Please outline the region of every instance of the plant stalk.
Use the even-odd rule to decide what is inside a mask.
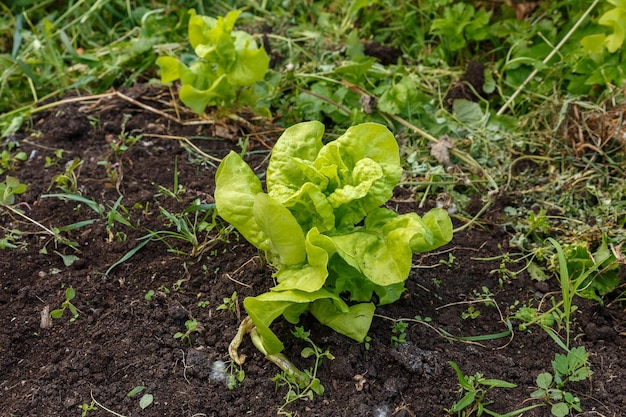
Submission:
[[[240,366],[244,364],[246,356],[238,354],[238,349],[242,341],[245,334],[250,334],[250,338],[257,349],[264,355],[266,359],[273,363],[288,375],[293,376],[295,380],[300,387],[305,387],[310,384],[311,378],[304,372],[300,370],[282,353],[274,354],[268,354],[264,346],[256,328],[251,318],[248,315],[241,323],[236,335],[232,340],[229,346],[229,355],[234,362]]]

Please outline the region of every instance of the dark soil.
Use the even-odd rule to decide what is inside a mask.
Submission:
[[[232,391],[210,371],[215,360],[228,361],[228,347],[241,318],[217,307],[236,290],[240,307],[243,297],[260,294],[272,285],[271,272],[262,263],[256,250],[233,233],[198,257],[171,253],[163,242],[153,241],[107,275],[105,271],[138,243],[148,230],[175,230],[161,215],[159,207],[178,214],[196,198],[211,204],[215,167],[209,162],[191,158],[188,145],[172,137],[199,138],[191,141],[205,152],[219,158],[232,149],[241,150],[239,141],[249,138],[247,159],[262,174],[268,149],[281,131],[258,122],[219,122],[184,125],[118,97],[62,105],[34,118],[33,134],[20,139],[21,148],[32,157],[11,174],[30,186],[28,192],[18,198],[25,214],[47,227],[58,227],[99,217],[87,207],[54,198],[40,198],[50,189],[53,176],[63,171],[65,163],[77,157],[84,161],[77,181],[82,195],[110,207],[121,196],[136,229],[117,224],[108,233],[105,219],[62,234],[79,245],[79,252],[53,240],[35,225],[5,211],[0,219],[1,227],[27,232],[24,247],[0,252],[0,416],[81,416],[80,406],[95,401],[122,416],[274,416],[283,402],[286,391],[270,380],[278,371],[245,338],[240,351],[247,355],[244,381]],[[459,396],[457,376],[447,361],[455,361],[467,376],[477,372],[517,384],[517,388],[492,390],[487,396],[492,410],[503,413],[538,402],[529,399],[539,373],[550,370],[555,353],[564,353],[543,330],[518,331],[515,322],[513,336],[478,342],[444,339],[441,330],[456,336],[489,335],[507,331],[505,320],[515,302],[537,305],[544,296],[560,297],[555,280],[536,284],[523,272],[512,277],[500,273],[501,259],[480,260],[506,254],[510,237],[498,226],[499,210],[493,210],[484,217],[482,227],[457,233],[451,243],[435,253],[416,256],[405,296],[397,303],[379,308],[371,329],[369,349],[307,318],[302,322],[316,344],[336,357],[325,361],[317,373],[326,390],[323,397],[293,403],[285,409],[299,416],[445,416]],[[585,346],[590,355],[591,379],[567,385],[581,400],[585,416],[626,416],[625,312],[617,303],[603,308],[590,301],[575,299],[578,308],[573,319],[573,346]],[[279,319],[273,327],[286,346],[285,354],[303,369],[313,366],[312,360],[299,357],[304,344],[290,336],[293,326]],[[75,288],[79,317],[73,322],[69,311],[42,328],[42,310],[60,308],[67,287]],[[433,319],[428,325],[413,322],[407,330],[407,343],[393,347],[390,318],[413,318],[417,315]],[[159,107],[170,95],[139,87],[126,93],[147,106]],[[460,318],[484,287],[493,294],[498,307],[472,304],[481,313],[476,319]],[[392,207],[404,212],[418,209],[409,190],[399,188]],[[116,155],[111,146],[122,132],[143,138],[127,150]],[[179,172],[178,181],[185,189],[181,201],[159,192],[158,187],[173,188],[176,159]],[[172,336],[185,330],[185,321],[193,317],[201,324],[202,331],[191,334],[190,343]],[[66,150],[57,166],[43,166],[58,147]],[[153,394],[154,402],[142,411],[138,400],[145,393]],[[550,416],[549,406],[526,412],[526,416]],[[79,259],[66,267],[60,254],[76,255]],[[133,399],[126,395],[139,384],[147,388]],[[114,415],[99,406],[87,416]],[[99,161],[108,161],[118,174],[116,180]],[[176,249],[189,252],[191,245],[170,240]],[[510,269],[520,269],[522,265],[507,264]],[[145,296],[151,289],[155,293],[148,301]]]
[[[485,82],[485,76],[484,74],[485,68],[484,64],[472,60],[468,65],[465,72],[458,81],[452,84],[444,99],[444,104],[448,110],[452,110],[454,102],[454,100],[463,99],[474,102],[478,101],[482,98],[488,98],[488,94],[485,93],[483,89]]]

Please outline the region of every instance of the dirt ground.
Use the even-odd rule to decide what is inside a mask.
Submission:
[[[33,118],[32,133],[13,137],[31,157],[10,174],[29,186],[19,205],[26,215],[51,229],[98,217],[93,211],[74,202],[39,196],[60,191],[51,186],[52,180],[75,156],[84,161],[77,178],[81,195],[111,207],[120,196],[136,228],[116,224],[108,235],[106,218],[62,234],[80,245],[77,251],[55,241],[32,223],[7,212],[1,213],[0,226],[25,232],[26,247],[0,251],[0,416],[80,416],[82,404],[100,403],[87,416],[275,416],[287,390],[270,381],[279,369],[267,362],[246,338],[240,350],[248,356],[243,383],[231,391],[213,371],[216,360],[228,361],[228,345],[240,323],[235,313],[217,307],[236,290],[239,306],[244,297],[262,293],[272,285],[271,272],[262,264],[255,249],[233,233],[197,258],[171,253],[163,242],[152,241],[107,276],[105,270],[136,246],[148,230],[174,230],[161,215],[159,207],[178,214],[196,198],[211,204],[215,170],[211,163],[190,162],[189,145],[175,137],[188,137],[195,146],[218,158],[241,148],[237,140],[248,135],[248,160],[261,174],[270,145],[281,133],[258,122],[235,121],[183,125],[172,120],[177,114],[168,109],[168,117],[144,107],[160,108],[160,92],[138,87],[125,93],[145,106],[114,96],[62,105]],[[406,294],[395,304],[378,308],[371,330],[369,349],[306,318],[302,323],[318,346],[329,350],[336,359],[324,361],[318,375],[326,390],[323,397],[292,403],[285,410],[299,416],[444,416],[460,397],[456,375],[448,361],[455,361],[467,376],[479,373],[517,384],[516,388],[492,390],[487,396],[492,410],[503,413],[538,402],[529,398],[539,373],[550,370],[555,353],[563,353],[547,333],[536,327],[520,332],[514,322],[512,336],[477,342],[447,339],[443,332],[456,336],[490,335],[507,331],[505,319],[516,301],[537,305],[545,296],[559,297],[555,280],[537,284],[524,271],[511,278],[502,273],[500,255],[506,254],[510,237],[498,223],[502,207],[495,206],[476,227],[457,233],[450,244],[434,253],[416,255]],[[584,345],[590,354],[591,378],[567,387],[581,399],[583,416],[626,416],[626,324],[623,306],[611,304],[607,307],[576,298],[573,346]],[[290,336],[293,326],[279,319],[273,327],[286,346],[285,354],[302,368],[312,367],[312,360],[299,357],[304,344]],[[76,321],[67,310],[62,318],[42,324],[42,310],[60,308],[67,287],[75,289]],[[417,315],[433,319],[427,323],[412,323],[407,330],[406,342],[394,348],[391,318],[413,318]],[[399,188],[391,205],[399,211],[418,210],[409,190]],[[192,333],[189,342],[173,337],[191,317],[201,323],[202,331]],[[122,132],[142,138],[127,150],[116,153],[111,145]],[[177,160],[182,201],[159,192],[158,185],[172,190]],[[495,305],[469,304],[484,287],[494,295]],[[66,150],[57,165],[45,167],[46,156],[54,160],[57,148]],[[154,395],[152,404],[141,410],[138,398],[147,393]],[[526,412],[524,416],[550,416],[549,406]],[[481,313],[475,318],[461,318],[470,306]],[[146,389],[135,397],[126,396],[137,385]],[[79,257],[68,267],[60,254]],[[171,241],[178,250],[189,251],[190,245]],[[507,264],[513,272],[523,265]]]

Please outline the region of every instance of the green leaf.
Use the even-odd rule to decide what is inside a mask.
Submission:
[[[323,395],[325,390],[323,386],[318,378],[314,378],[310,383],[310,389],[314,392],[319,396]]]
[[[315,355],[316,354],[315,350],[309,347],[305,347],[301,352],[301,356],[304,358],[308,358]]]
[[[473,404],[477,393],[476,391],[470,391],[465,394],[463,398],[453,405],[452,411],[459,412],[463,410]]]
[[[413,213],[398,215],[390,210],[379,208],[370,213],[366,218],[364,227],[357,229],[353,232],[331,237],[337,248],[337,252],[348,264],[362,273],[375,284],[383,287],[400,283],[407,279],[410,270],[412,261],[413,245],[415,249],[424,248],[428,250],[438,247],[432,233],[417,214]]]
[[[232,33],[235,37],[234,45],[237,52],[237,57],[227,74],[229,82],[234,85],[243,86],[251,85],[263,79],[268,69],[270,59],[263,48],[258,48],[252,36],[245,32],[237,31]]]
[[[253,210],[254,218],[259,228],[267,238],[265,242],[261,242],[259,246],[268,248],[270,262],[277,265],[289,265],[300,264],[304,262],[306,258],[305,241],[304,234],[298,223],[289,210],[266,194],[262,193],[258,193],[255,198],[253,205]]]
[[[254,323],[267,354],[276,354],[283,350],[284,346],[278,338],[269,328],[272,322],[282,314],[287,313],[288,309],[296,307],[299,314],[303,313],[313,301],[324,298],[331,298],[340,311],[348,311],[348,308],[338,295],[332,293],[323,289],[309,293],[295,290],[287,291],[271,291],[255,297],[249,297],[244,300],[244,308]],[[297,314],[293,314],[291,319],[292,323]]]
[[[145,389],[145,386],[141,386],[141,385],[133,388],[131,391],[127,393],[127,397],[131,397],[131,398],[135,396],[141,392]]]
[[[406,76],[398,83],[394,85],[383,93],[376,106],[381,111],[393,115],[401,113],[407,106],[417,95],[417,87],[410,77]]]
[[[322,148],[314,162],[314,166],[329,179],[329,199],[335,209],[337,227],[346,226],[352,226],[359,222],[371,211],[386,202],[391,196],[394,188],[400,180],[402,169],[400,164],[399,149],[395,138],[385,126],[374,123],[364,123],[349,128],[346,132],[334,141],[329,143]],[[365,186],[359,185],[363,181],[367,182]]]
[[[416,234],[411,240],[410,244],[412,251],[417,253],[426,252],[436,249],[450,242],[453,235],[453,228],[451,220],[445,209],[435,208],[430,210],[422,217],[422,221],[425,227],[429,232],[422,235]]]
[[[375,308],[374,303],[367,303],[357,304],[349,307],[348,311],[343,311],[337,308],[335,303],[328,299],[321,299],[314,302],[310,307],[311,314],[321,323],[331,328],[337,332],[362,343],[367,335],[370,328]]]
[[[144,394],[141,398],[139,402],[139,405],[142,410],[150,406],[153,402],[154,398],[152,394]]]
[[[454,362],[452,361],[448,361],[448,363],[454,370],[457,376],[457,377],[460,387],[468,391],[473,389],[472,384],[471,385],[467,378],[460,369],[458,365]]]
[[[457,99],[453,101],[453,112],[462,122],[469,123],[475,123],[479,122],[485,118],[485,115],[482,110],[479,104],[465,99]]]
[[[247,240],[259,249],[268,251],[267,237],[256,221],[254,215],[254,203],[256,195],[263,192],[260,180],[238,154],[232,152],[221,161],[216,174],[216,187],[214,195],[217,211],[220,216],[235,227],[243,236]]]
[[[318,229],[313,227],[307,234],[305,239],[306,257],[306,263],[303,265],[286,266],[279,269],[276,274],[276,278],[279,284],[272,289],[276,291],[280,291],[293,289],[308,292],[312,292],[321,289],[325,282],[328,275],[328,267],[329,257],[335,253],[336,249],[332,240],[328,237],[319,233]]]
[[[581,44],[586,51],[593,54],[601,54],[604,50],[606,39],[606,34],[595,34],[584,37],[581,41]]]
[[[482,379],[478,381],[482,385],[489,386],[487,387],[509,388],[513,388],[517,387],[517,385],[503,380],[495,379]]]
[[[80,259],[78,256],[74,255],[65,255],[59,252],[55,251],[55,253],[61,257],[65,266],[70,266],[75,262]]]
[[[64,309],[55,309],[50,312],[50,316],[53,318],[57,319],[62,317],[64,312]]]
[[[608,11],[603,15],[602,15],[598,21],[599,24],[611,27],[613,30],[613,34],[606,36],[605,42],[607,49],[610,53],[616,52],[624,43],[626,36],[626,6],[617,6],[616,8]]]
[[[324,125],[316,121],[298,123],[286,129],[274,145],[266,176],[268,194],[280,202],[283,203],[297,193],[304,184],[312,183],[323,189],[327,188],[328,180],[311,166],[322,147],[322,137],[324,133]]]
[[[161,80],[163,83],[167,83],[175,81],[181,78],[181,73],[186,70],[186,68],[183,63],[172,57],[165,56],[157,58],[156,63],[161,69]]]
[[[537,386],[545,390],[549,389],[551,387],[553,379],[552,375],[550,373],[544,372],[546,373],[541,373],[537,376],[536,381]]]
[[[560,417],[564,417],[568,415],[569,413],[569,408],[567,404],[565,403],[557,403],[552,405],[551,409],[551,413],[553,416]]]

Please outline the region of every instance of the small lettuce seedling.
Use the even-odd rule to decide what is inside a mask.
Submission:
[[[219,215],[234,226],[248,241],[265,253],[268,261],[275,269],[276,286],[266,293],[245,299],[243,305],[255,328],[250,333],[256,346],[267,355],[278,355],[283,349],[283,344],[270,329],[272,322],[281,315],[289,322],[296,324],[303,313],[309,312],[320,322],[357,341],[363,342],[369,330],[376,305],[392,303],[400,298],[411,268],[413,253],[429,251],[448,243],[452,237],[452,225],[446,210],[433,209],[421,217],[414,213],[398,214],[381,206],[389,200],[401,176],[399,149],[395,138],[386,127],[375,123],[366,123],[351,127],[337,139],[324,145],[322,141],[325,126],[313,120],[287,128],[273,149],[266,175],[267,193],[263,188],[260,180],[238,154],[232,152],[221,162],[216,175],[215,202]],[[230,351],[235,361],[243,360],[236,357],[236,347]]]
[[[264,78],[269,66],[269,57],[263,48],[259,48],[252,36],[246,32],[233,30],[235,22],[240,15],[241,11],[231,11],[223,17],[215,18],[199,15],[192,8],[188,29],[188,37],[197,59],[188,66],[174,57],[159,57],[156,62],[161,69],[161,78],[164,83],[172,82],[180,79],[182,85],[179,94],[181,101],[197,114],[202,114],[209,105],[227,109],[235,104],[254,106],[258,99],[249,87]]]

